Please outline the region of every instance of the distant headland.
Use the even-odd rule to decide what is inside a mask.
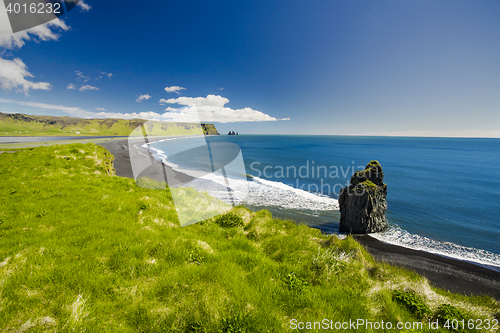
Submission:
[[[148,134],[156,136],[193,135],[220,135],[214,124],[202,123],[203,124],[191,123],[184,123],[146,120],[142,119],[117,119],[113,118],[101,119],[90,119],[67,117],[29,115],[18,113],[0,113],[0,136],[81,136],[89,135],[94,136],[127,136],[131,134],[133,130],[146,123]]]

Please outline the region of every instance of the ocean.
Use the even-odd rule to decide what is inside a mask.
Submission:
[[[231,182],[232,187],[245,186],[249,193],[241,203],[253,210],[268,209],[277,217],[291,219],[300,223],[305,223],[326,233],[338,233],[340,216],[338,205],[339,190],[347,185],[353,173],[364,168],[370,160],[379,160],[384,172],[384,181],[388,187],[388,210],[386,216],[390,227],[386,232],[370,234],[381,241],[484,265],[500,271],[500,176],[497,169],[500,164],[500,139],[460,138],[363,137],[355,136],[242,135],[233,136],[206,136],[208,143],[227,142],[234,143],[240,147],[247,174],[254,177]],[[172,141],[167,140],[150,144],[159,159],[164,158]],[[175,140],[177,145],[190,138]],[[220,200],[228,199],[221,195]]]

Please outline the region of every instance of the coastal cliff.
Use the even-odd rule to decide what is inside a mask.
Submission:
[[[43,116],[22,114],[18,113],[13,114],[0,112],[0,136],[22,136],[81,135],[106,136],[128,136],[139,126],[146,124],[149,135],[161,136],[184,135],[220,135],[213,124],[180,123],[160,121],[149,121],[142,119],[116,119],[112,118],[102,119],[87,119],[71,117]]]
[[[339,199],[340,211],[341,215],[340,222],[340,232],[347,232],[355,234],[363,234],[383,231],[387,226],[385,215],[387,208],[387,185],[383,183],[383,171],[378,161],[370,161],[364,170],[359,171],[353,174],[350,181],[350,186],[342,189]]]

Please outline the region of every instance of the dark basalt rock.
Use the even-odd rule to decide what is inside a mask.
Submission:
[[[387,185],[383,183],[383,171],[378,161],[371,161],[364,170],[358,171],[351,177],[350,186],[342,189],[340,194],[339,201],[341,217],[340,220],[340,232],[346,232],[354,234],[363,234],[383,231],[387,226],[385,215],[387,208]]]

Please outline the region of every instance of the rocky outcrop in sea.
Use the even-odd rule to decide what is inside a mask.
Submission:
[[[385,214],[387,207],[387,185],[383,183],[383,171],[378,161],[370,161],[364,170],[359,171],[353,174],[350,181],[350,186],[342,189],[339,199],[340,211],[341,215],[340,222],[340,232],[345,232],[355,234],[363,234],[383,231],[387,226]]]

